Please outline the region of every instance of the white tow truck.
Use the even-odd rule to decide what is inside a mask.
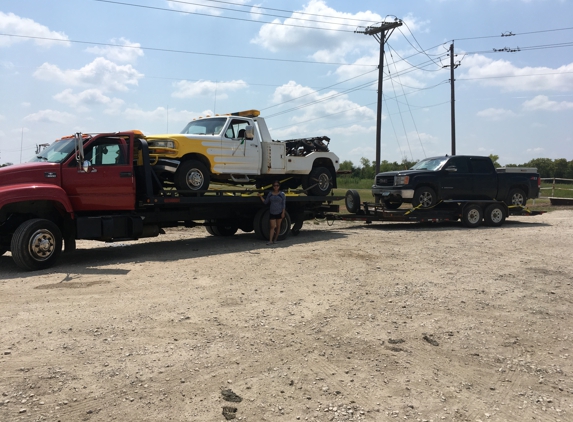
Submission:
[[[198,118],[188,123],[180,134],[149,135],[148,140],[152,167],[164,185],[174,185],[182,195],[193,195],[205,193],[211,182],[226,183],[237,185],[255,184],[259,188],[271,183],[275,180],[281,181],[283,188],[297,189],[300,185],[308,195],[327,196],[336,185],[336,174],[339,168],[339,159],[337,155],[329,151],[328,146],[330,139],[326,136],[279,141],[273,140],[264,119],[257,110],[249,110],[235,113]]]

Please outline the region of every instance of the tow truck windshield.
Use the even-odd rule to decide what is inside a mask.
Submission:
[[[205,135],[218,135],[222,130],[227,120],[226,118],[211,118],[207,119],[194,120],[188,123],[181,133],[182,134]]]
[[[70,155],[74,153],[74,138],[67,138],[65,139],[57,140],[38,154],[28,161],[31,162],[40,162],[61,163],[67,159]]]

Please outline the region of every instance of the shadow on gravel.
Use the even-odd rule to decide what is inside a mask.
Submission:
[[[356,229],[358,228],[374,230],[395,231],[441,231],[445,230],[450,231],[464,231],[469,230],[476,232],[498,230],[511,230],[538,227],[547,227],[552,225],[550,224],[531,221],[523,222],[525,221],[506,220],[501,228],[495,227],[481,226],[477,228],[471,229],[464,227],[461,222],[400,222],[372,222],[371,224],[359,223],[355,225],[344,227],[348,229]],[[533,219],[535,217],[529,217]]]
[[[266,246],[266,241],[260,239],[253,233],[239,233],[233,236],[221,237],[208,236],[176,240],[162,240],[161,236],[141,243],[133,242],[104,243],[93,241],[94,248],[80,249],[70,253],[62,252],[56,265],[48,269],[32,272],[26,272],[18,268],[8,254],[0,257],[0,278],[5,280],[19,278],[23,279],[39,277],[46,274],[65,274],[64,282],[70,279],[69,274],[109,276],[114,275],[126,275],[130,270],[109,268],[99,268],[99,266],[129,264],[152,261],[169,263],[177,260],[229,254],[240,252],[249,253],[257,253],[262,249],[279,249],[301,243],[320,242],[347,237],[342,231],[320,230],[301,231],[297,236],[291,235],[284,240],[271,247]]]

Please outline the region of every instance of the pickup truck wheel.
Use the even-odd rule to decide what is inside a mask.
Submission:
[[[203,191],[208,189],[210,181],[210,175],[208,170],[202,162],[195,160],[188,160],[190,161],[185,161],[180,164],[174,176],[174,182],[177,189],[181,191],[183,195],[187,196],[193,194],[187,191]]]
[[[507,198],[506,203],[509,206],[525,206],[527,201],[527,197],[525,193],[522,189],[516,188],[510,190]]]
[[[332,177],[330,170],[324,167],[317,167],[312,169],[308,176],[307,187],[305,188],[311,188],[306,192],[310,195],[315,196],[325,196],[329,194],[333,186]]]
[[[481,223],[483,216],[483,212],[482,208],[478,205],[474,204],[469,204],[463,208],[462,213],[462,221],[463,225],[469,228],[474,228],[478,227]]]
[[[60,230],[57,225],[48,220],[42,219],[33,219],[26,221],[19,226],[14,233],[12,238],[11,245],[12,256],[15,262],[20,268],[30,271],[44,269],[53,265],[62,251],[62,235]]]
[[[385,199],[383,202],[385,208],[391,210],[395,210],[399,208],[402,204],[402,201],[398,199]]]
[[[414,193],[414,196],[412,200],[412,205],[415,207],[421,205],[421,208],[429,208],[434,206],[437,202],[437,196],[435,192],[432,188],[424,186],[416,189]]]
[[[495,227],[499,227],[504,223],[505,219],[505,210],[503,206],[498,204],[490,204],[486,209],[484,215],[484,221],[487,226]]]
[[[359,210],[360,210],[360,196],[358,191],[356,190],[351,189],[346,192],[345,198],[345,202],[346,208],[348,212],[354,214]]]

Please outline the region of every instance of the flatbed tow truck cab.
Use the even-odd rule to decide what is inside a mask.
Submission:
[[[28,163],[0,168],[0,256],[10,250],[14,261],[21,269],[34,270],[48,268],[56,262],[65,243],[65,251],[74,251],[77,239],[112,242],[159,236],[165,228],[182,226],[189,227],[204,225],[210,234],[217,236],[231,236],[240,229],[246,232],[253,231],[262,239],[268,238],[268,209],[263,206],[255,191],[210,191],[186,197],[175,190],[165,190],[151,167],[146,137],[139,130],[99,134],[78,134],[58,140],[42,151]],[[304,221],[339,209],[330,202],[339,199],[299,195],[287,196],[287,213],[281,228],[281,237],[299,231]]]

